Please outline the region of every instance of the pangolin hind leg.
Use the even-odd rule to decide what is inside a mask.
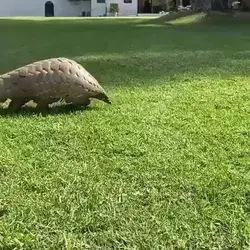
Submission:
[[[47,109],[49,108],[49,104],[51,104],[58,101],[60,99],[56,98],[52,98],[48,99],[36,99],[33,101],[37,103],[37,104],[36,108],[41,109]]]
[[[6,102],[8,98],[3,97],[5,98],[0,98],[0,103],[5,103]]]
[[[16,99],[12,99],[8,107],[9,109],[13,110],[17,110],[21,109],[24,104],[26,104],[27,101],[28,103],[28,99],[24,98],[14,98]]]

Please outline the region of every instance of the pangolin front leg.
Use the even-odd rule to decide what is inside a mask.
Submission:
[[[8,107],[8,108],[12,110],[16,110],[21,109],[24,104],[28,101],[26,98],[14,98],[16,99],[12,99]]]
[[[86,100],[80,102],[79,105],[86,107],[90,105],[91,102],[90,99],[86,99]]]
[[[67,97],[66,99],[65,97],[65,101],[68,103],[72,103],[71,106],[76,106],[74,107],[82,106],[87,107],[91,102],[89,98],[85,99],[76,99]]]

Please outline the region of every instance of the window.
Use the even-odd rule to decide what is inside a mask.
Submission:
[[[105,3],[105,0],[97,0],[97,3]]]
[[[124,3],[132,3],[132,0],[124,0]]]

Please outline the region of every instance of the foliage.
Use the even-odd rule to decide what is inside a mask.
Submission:
[[[110,13],[116,13],[117,12],[118,14],[119,10],[119,6],[118,3],[110,3]]]

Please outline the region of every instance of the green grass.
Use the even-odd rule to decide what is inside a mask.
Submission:
[[[30,111],[15,114],[0,112],[0,250],[21,249],[54,249],[200,249],[250,249],[250,87],[249,80],[250,58],[250,25],[238,22],[198,23],[174,24],[141,19],[82,19],[78,20],[50,20],[45,22],[30,20],[0,20],[0,74],[30,62],[46,58],[60,56],[72,58],[80,63],[96,77],[108,93],[112,102],[111,106],[99,101],[93,101],[90,109],[70,111],[65,110],[42,113]]]

